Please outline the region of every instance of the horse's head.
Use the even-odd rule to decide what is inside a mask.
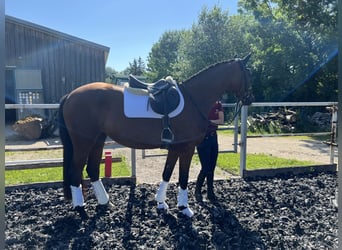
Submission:
[[[254,96],[252,92],[251,79],[250,73],[246,66],[247,62],[252,54],[248,54],[247,56],[242,59],[237,59],[235,60],[238,65],[239,69],[241,73],[238,77],[235,82],[236,84],[236,89],[235,94],[239,102],[240,101],[241,101],[243,105],[250,105],[254,100]]]

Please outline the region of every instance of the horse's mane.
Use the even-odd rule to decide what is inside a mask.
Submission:
[[[230,63],[234,61],[236,61],[239,59],[229,59],[231,60],[227,60],[212,64],[205,68],[199,71],[188,78],[184,81],[181,83],[183,84],[198,77],[201,73],[212,69],[213,68],[218,66],[222,64],[225,64]]]

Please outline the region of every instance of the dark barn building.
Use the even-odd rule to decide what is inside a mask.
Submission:
[[[99,81],[104,81],[105,77],[105,67],[107,58],[109,51],[108,47],[85,40],[32,23],[9,16],[5,16],[5,40],[6,56],[5,60],[6,66],[6,103],[58,103],[60,98],[64,95],[77,87],[90,82]],[[15,111],[8,110],[6,113],[6,121],[16,119]]]

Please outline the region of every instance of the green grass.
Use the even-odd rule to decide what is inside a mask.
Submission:
[[[266,169],[286,167],[297,166],[303,166],[314,165],[314,162],[306,161],[301,161],[293,159],[288,159],[277,157],[271,156],[264,154],[247,154],[246,166],[247,170]],[[231,173],[237,175],[239,174],[240,164],[240,153],[220,153],[218,157],[217,164],[218,167],[222,168],[222,169]]]
[[[229,135],[233,136],[234,135],[234,131],[232,130],[218,130],[217,133],[223,135]]]
[[[5,171],[5,185],[13,185],[41,182],[58,181],[62,180],[62,167],[56,167],[54,168],[29,169],[27,170],[15,170]],[[247,170],[277,168],[284,167],[313,165],[313,162],[287,159],[271,156],[264,154],[247,154]],[[217,165],[222,169],[236,175],[239,175],[240,161],[240,153],[220,153],[218,158]],[[131,176],[131,169],[123,156],[122,161],[123,162],[113,163],[112,168],[112,177]],[[101,164],[100,169],[100,177],[104,177],[104,164]],[[193,156],[193,162],[197,163],[199,162],[198,155]],[[86,171],[84,171],[84,177],[88,177]]]
[[[13,185],[33,183],[40,182],[61,181],[63,177],[63,172],[62,167],[54,167],[52,168],[29,169],[25,170],[9,170],[5,171],[5,185]],[[131,175],[131,170],[123,157],[121,162],[115,163],[112,164],[112,177],[116,177],[129,176]],[[100,164],[100,177],[104,177],[104,164]],[[88,177],[86,172],[84,169],[84,177]]]
[[[294,139],[309,140],[325,141],[327,140],[329,141],[331,136],[329,135],[317,135],[309,136],[303,135],[301,136],[286,136],[286,138],[292,138]],[[229,135],[233,136],[234,135],[234,131],[232,130],[220,130],[219,129],[218,134],[225,135]],[[260,135],[260,133],[255,133],[249,131],[248,130],[247,135],[251,136],[252,135]],[[270,133],[266,133],[264,134],[268,134]],[[241,134],[237,135],[240,136],[240,135]]]
[[[292,159],[288,159],[272,156],[265,154],[247,154],[246,166],[247,170],[266,169],[278,168],[285,167],[304,166],[315,165],[315,162],[307,161],[303,161]],[[220,153],[218,158],[217,165],[220,168],[233,174],[238,175],[240,170],[240,153]],[[314,140],[323,141],[329,139],[330,137],[326,135],[321,135],[317,136],[289,136],[285,138],[291,139],[310,140]],[[218,131],[219,134],[226,135],[233,135],[235,133],[231,130],[224,130],[222,131]],[[257,133],[248,132],[249,135],[257,135]],[[197,154],[194,158],[195,161],[199,161]]]
[[[5,171],[5,185],[13,185],[40,182],[58,181],[62,180],[62,170],[61,166],[56,168],[46,168],[27,170],[15,170]],[[247,154],[247,170],[276,168],[285,167],[314,165],[314,162],[294,160],[292,159],[286,159],[263,154]],[[233,174],[239,175],[240,161],[240,153],[220,153],[218,159],[217,166]],[[112,177],[131,176],[131,168],[127,163],[126,159],[122,156],[122,162],[117,163],[113,163],[112,172]],[[30,159],[34,158],[45,157],[42,152],[38,152],[37,155],[30,153],[29,157],[24,158]],[[9,161],[14,156],[12,152],[6,152],[6,157]],[[100,171],[100,177],[104,177],[104,166],[102,163]],[[193,156],[193,163],[199,163],[198,155]],[[229,134],[232,131],[220,131],[219,133]],[[54,157],[60,157],[60,152],[56,151]],[[311,139],[313,138],[304,136],[300,139]],[[87,177],[87,173],[84,171],[84,177]],[[23,153],[21,157],[25,157]]]

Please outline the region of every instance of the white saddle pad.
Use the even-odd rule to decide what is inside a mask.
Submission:
[[[125,87],[124,90],[124,113],[126,117],[131,118],[162,118],[163,115],[154,112],[150,106],[148,102],[148,94],[147,90]],[[176,109],[169,114],[170,118],[174,117],[181,113],[184,107],[184,98],[177,85],[177,90],[180,95],[180,102]]]

